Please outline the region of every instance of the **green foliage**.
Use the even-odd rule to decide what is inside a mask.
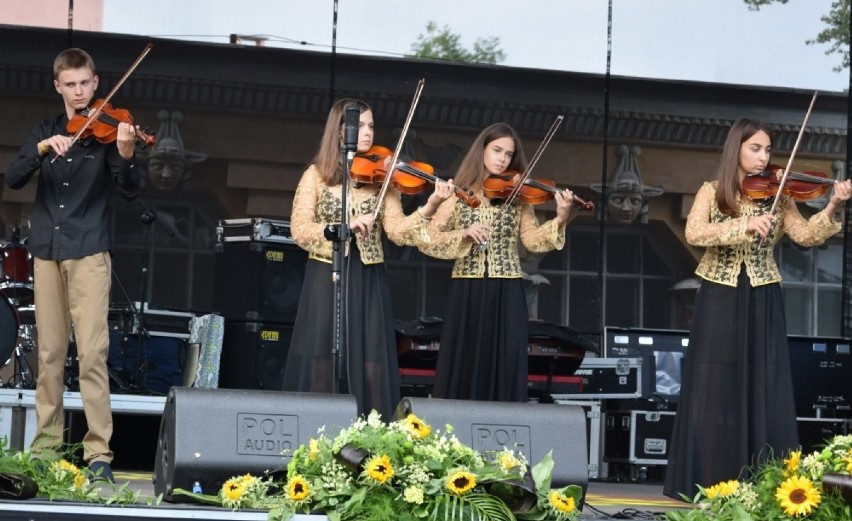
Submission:
[[[8,438],[0,438],[0,472],[24,475],[34,480],[38,486],[37,497],[52,500],[68,500],[109,505],[130,505],[139,502],[139,492],[131,490],[127,483],[121,485],[111,484],[95,485],[88,480],[88,469],[78,467],[69,461],[78,448],[73,447],[53,460],[35,459],[30,451],[15,451],[8,446]]]
[[[505,60],[506,54],[499,48],[500,42],[499,37],[479,38],[475,41],[472,51],[464,49],[461,44],[461,36],[452,32],[446,24],[439,29],[436,22],[428,21],[426,27],[426,34],[418,35],[416,42],[411,45],[412,57],[438,59],[459,62],[496,64]]]
[[[666,521],[786,521],[792,519],[812,521],[852,521],[852,509],[837,491],[831,491],[823,488],[823,478],[829,473],[848,475],[852,469],[852,436],[844,435],[832,438],[821,450],[805,455],[796,450],[785,459],[770,458],[750,472],[751,477],[742,481],[725,481],[707,488],[699,486],[699,491],[694,498],[684,498],[692,502],[692,508],[666,512]],[[810,505],[797,512],[795,508]]]
[[[841,65],[833,67],[833,71],[840,72],[850,66],[850,56],[849,52],[850,40],[850,6],[852,0],[834,0],[829,13],[820,18],[827,26],[812,40],[807,40],[806,44],[830,44],[829,50],[825,51],[825,55],[837,54],[841,55]],[[748,5],[750,10],[758,10],[762,7],[774,3],[786,4],[789,0],[742,0]],[[782,33],[780,37],[784,37]]]
[[[523,453],[512,447],[484,454],[464,445],[453,435],[451,425],[443,432],[435,431],[426,423],[413,415],[397,422],[383,423],[376,412],[331,436],[321,429],[316,436],[295,450],[288,465],[286,483],[258,485],[262,480],[252,481],[258,489],[243,485],[251,476],[233,478],[224,487],[229,493],[220,492],[218,496],[204,496],[176,490],[204,502],[234,509],[251,508],[269,508],[269,521],[287,521],[297,513],[322,512],[332,521],[392,519],[399,521],[451,520],[456,521],[574,521],[578,518],[582,489],[576,485],[551,490],[551,479],[554,463],[551,454],[547,455],[530,471]]]

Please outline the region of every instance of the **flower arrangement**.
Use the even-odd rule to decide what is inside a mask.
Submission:
[[[801,451],[792,451],[785,459],[770,458],[753,471],[750,478],[740,481],[734,480],[721,482],[707,488],[699,487],[699,492],[691,500],[693,508],[686,510],[676,510],[665,513],[668,521],[717,521],[725,520],[748,521],[769,521],[795,519],[818,521],[833,521],[852,520],[852,507],[843,496],[844,490],[834,484],[852,475],[852,435],[839,435],[828,441],[822,449],[803,456]],[[844,491],[848,496],[852,495],[851,489]]]
[[[27,482],[31,488],[30,492],[38,497],[53,500],[67,500],[91,503],[116,504],[133,504],[138,501],[139,493],[131,490],[127,484],[104,487],[93,484],[89,479],[88,469],[79,467],[69,461],[70,456],[62,454],[51,460],[35,459],[30,451],[17,451],[9,448],[7,438],[0,438],[0,474],[6,478],[3,482],[8,485],[14,482],[21,483]],[[5,490],[6,494],[14,495],[20,491],[14,490]],[[105,493],[108,488],[112,488],[111,493]]]
[[[572,521],[578,517],[582,490],[577,484],[552,490],[551,477],[554,464],[550,453],[530,470],[522,452],[508,448],[488,454],[482,454],[464,445],[453,435],[451,426],[441,433],[414,415],[386,424],[375,411],[332,437],[322,429],[310,441],[293,452],[285,477],[236,477],[228,480],[216,496],[193,494],[184,490],[175,490],[206,502],[234,509],[251,508],[269,509],[270,521],[286,521],[298,513],[321,512],[334,521],[373,519],[393,519],[399,521],[438,519],[493,521],[537,520]]]

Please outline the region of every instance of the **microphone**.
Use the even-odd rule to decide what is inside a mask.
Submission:
[[[347,155],[347,159],[351,162],[357,150],[360,119],[360,111],[359,107],[353,104],[348,106],[345,111],[343,143],[343,149]]]

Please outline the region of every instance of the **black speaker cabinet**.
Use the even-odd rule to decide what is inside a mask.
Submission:
[[[172,387],[167,396],[159,432],[153,478],[155,494],[162,494],[164,500],[172,502],[191,502],[189,497],[174,493],[176,487],[191,491],[196,481],[205,494],[216,494],[225,481],[235,476],[250,473],[258,477],[266,472],[285,469],[294,450],[307,442],[322,426],[334,430],[348,426],[358,415],[354,396],[344,395]]]
[[[499,451],[506,447],[522,451],[532,468],[551,450],[555,464],[552,479],[553,486],[560,487],[571,484],[581,486],[585,494],[589,475],[586,422],[586,416],[581,406],[571,405],[495,402],[406,397],[401,400],[395,412],[396,419],[400,419],[412,413],[433,427],[443,430],[446,424],[453,424],[455,436],[463,443],[481,452]]]
[[[233,389],[252,389],[281,390],[284,368],[288,354],[293,327],[290,325],[249,322],[225,321],[218,387]]]
[[[253,241],[241,242],[225,242],[217,245],[215,257],[215,277],[213,296],[213,307],[227,320],[279,323],[294,323],[307,259],[307,252],[294,244]]]

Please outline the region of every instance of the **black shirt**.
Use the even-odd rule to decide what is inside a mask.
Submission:
[[[31,218],[31,227],[27,245],[33,255],[42,259],[57,260],[76,259],[110,249],[109,206],[113,189],[117,186],[122,198],[129,201],[135,199],[138,190],[133,175],[137,167],[133,160],[125,160],[120,156],[116,143],[102,144],[91,138],[77,141],[64,157],[60,157],[51,163],[55,155],[52,151],[44,156],[39,156],[37,146],[39,142],[56,134],[66,134],[67,115],[61,114],[57,118],[45,120],[35,126],[6,172],[5,181],[11,189],[21,189],[40,168],[37,191]]]

